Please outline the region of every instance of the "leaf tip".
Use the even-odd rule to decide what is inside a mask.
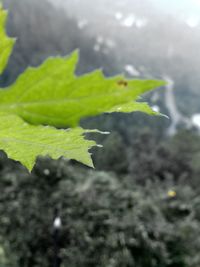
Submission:
[[[70,58],[74,59],[75,62],[78,63],[80,55],[80,48],[79,50],[78,48],[74,50],[69,56]]]

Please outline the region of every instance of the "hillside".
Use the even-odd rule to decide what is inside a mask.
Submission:
[[[5,0],[4,3],[5,7],[9,10],[9,16],[7,26],[7,30],[10,35],[17,38],[15,49],[8,66],[7,70],[2,79],[4,84],[6,84],[13,80],[23,69],[29,65],[35,66],[41,63],[46,58],[49,56],[60,55],[64,55],[68,54],[77,48],[81,50],[81,57],[78,72],[88,71],[101,66],[104,64],[106,70],[112,69],[111,63],[113,60],[109,62],[106,57],[95,53],[92,48],[95,42],[94,38],[78,28],[76,20],[60,9],[58,10],[53,7],[48,1],[30,0]]]

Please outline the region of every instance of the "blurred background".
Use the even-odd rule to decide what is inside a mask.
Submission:
[[[95,128],[112,132],[107,136],[95,136],[96,140],[105,147],[92,150],[96,169],[92,170],[76,162],[62,159],[55,161],[48,158],[39,158],[33,171],[30,175],[21,165],[8,159],[4,153],[0,153],[0,267],[78,267],[200,267],[200,102],[200,0],[72,0],[4,0],[4,6],[10,11],[6,30],[10,36],[17,37],[17,41],[6,71],[0,78],[1,87],[5,87],[15,81],[18,75],[29,65],[37,66],[48,56],[65,55],[77,48],[80,50],[80,61],[77,68],[78,75],[101,67],[106,76],[122,73],[131,78],[156,78],[168,80],[167,86],[144,96],[154,109],[168,115],[170,119],[159,117],[152,117],[137,113],[104,115],[82,121],[82,126],[86,128]]]

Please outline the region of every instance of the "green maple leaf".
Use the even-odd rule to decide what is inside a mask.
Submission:
[[[126,112],[141,111],[150,114],[155,114],[147,103],[137,102],[141,94],[165,84],[163,81],[151,80],[127,80],[122,76],[118,76],[106,79],[100,70],[78,77],[75,75],[76,65],[78,61],[78,53],[74,52],[69,56],[64,58],[60,57],[47,59],[42,65],[36,68],[29,68],[8,88],[0,91],[0,149],[4,150],[10,158],[19,161],[30,170],[31,170],[38,155],[46,156],[47,155],[55,159],[63,156],[69,159],[75,159],[89,166],[93,166],[90,154],[88,151],[96,142],[84,140],[83,133],[88,131],[77,127],[81,119],[90,116],[94,116],[106,112]],[[0,6],[0,74],[3,71],[11,53],[14,41],[6,35],[5,28],[7,13]],[[70,126],[76,128],[65,130],[59,130],[50,126]]]
[[[6,65],[13,48],[15,41],[14,39],[10,38],[6,35],[5,26],[6,21],[7,17],[7,13],[2,7],[0,3],[0,74],[2,73]]]
[[[10,158],[20,162],[30,170],[31,170],[34,165],[37,155],[45,156],[49,156],[54,159],[58,159],[62,156],[70,159],[74,159],[92,167],[93,166],[92,162],[88,149],[95,145],[95,141],[85,140],[83,135],[86,131],[78,127],[73,129],[63,130],[59,130],[55,128],[48,126],[43,126],[39,125],[37,126],[26,123],[22,119],[15,115],[1,114],[0,117],[0,148],[4,150]]]
[[[42,124],[62,127],[70,126],[74,127],[78,125],[81,119],[89,116],[93,116],[107,112],[118,112],[128,110],[125,112],[141,111],[150,114],[155,114],[146,104],[142,105],[135,102],[141,94],[160,86],[164,84],[164,81],[150,80],[127,80],[122,76],[118,76],[110,78],[105,78],[101,71],[98,70],[88,74],[78,77],[74,73],[78,59],[78,53],[74,52],[71,56],[64,58],[53,58],[47,59],[39,68],[29,68],[19,77],[15,83],[5,90],[0,92],[0,109],[9,113],[18,115],[30,123],[35,124]],[[120,111],[120,104],[124,107]],[[125,109],[127,103],[129,108]]]

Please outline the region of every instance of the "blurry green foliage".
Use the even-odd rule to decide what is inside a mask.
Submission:
[[[74,163],[69,164],[65,160],[53,161],[49,159],[39,159],[33,172],[30,176],[18,165],[8,160],[3,155],[1,161],[0,184],[1,191],[0,198],[1,227],[0,234],[6,255],[15,266],[26,267],[50,266],[53,259],[53,247],[52,226],[54,215],[54,209],[58,209],[63,223],[60,233],[60,251],[64,266],[94,266],[101,267],[105,266],[170,267],[198,267],[200,263],[199,251],[200,247],[200,213],[199,180],[195,178],[199,170],[193,168],[193,163],[198,153],[191,154],[191,162],[187,161],[186,157],[181,157],[180,150],[194,139],[200,144],[200,137],[191,133],[179,133],[171,140],[166,140],[157,145],[156,151],[162,150],[163,161],[159,163],[160,153],[149,155],[153,164],[149,165],[148,156],[154,145],[154,138],[146,133],[136,143],[146,149],[142,152],[144,171],[134,175],[134,171],[121,172],[112,165],[115,172],[103,172],[90,170]],[[128,166],[134,160],[134,170],[141,167],[140,157],[132,156],[127,158]],[[181,175],[183,171],[179,161],[191,168],[191,171]],[[112,158],[117,152],[120,156],[121,149],[115,146],[116,150],[111,153]],[[163,173],[157,171],[161,163],[163,168]],[[127,147],[131,152],[135,148]],[[185,138],[189,140],[185,144]]]

